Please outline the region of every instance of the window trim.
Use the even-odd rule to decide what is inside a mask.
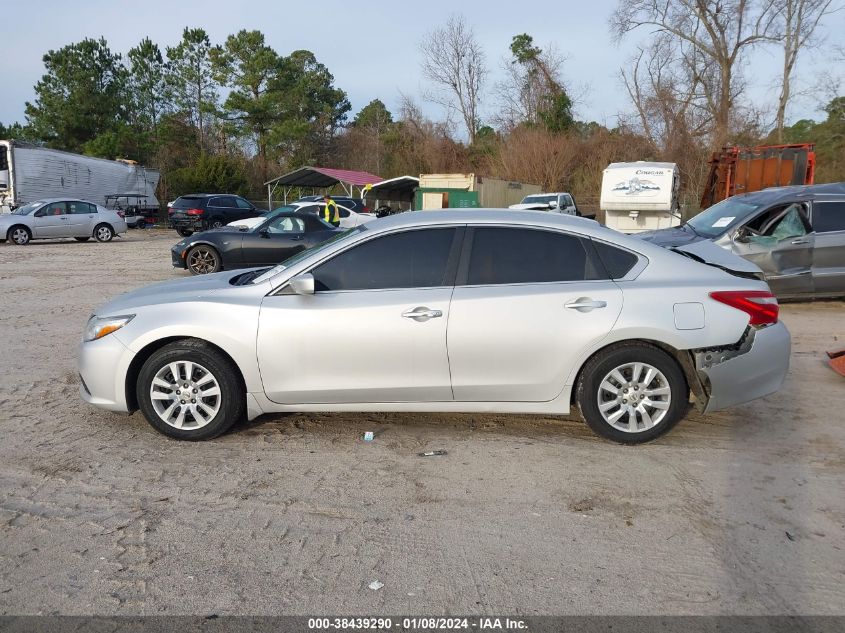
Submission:
[[[454,288],[459,259],[462,253],[466,235],[466,225],[460,224],[444,224],[440,225],[426,225],[410,227],[399,227],[392,231],[374,234],[366,239],[357,240],[343,249],[330,254],[299,272],[295,276],[307,273],[313,274],[314,269],[324,264],[354,248],[365,244],[373,240],[403,233],[409,233],[422,230],[443,229],[455,229],[456,233],[448,257],[446,271],[447,279],[451,279],[451,284],[434,286],[394,287],[389,288],[334,290],[315,291],[315,295],[323,295],[368,292],[385,292],[401,290],[420,290],[446,288]],[[281,291],[287,289],[291,280],[287,280],[274,294],[287,294]]]
[[[568,284],[615,282],[622,279],[614,280],[608,274],[602,261],[592,247],[591,236],[559,229],[555,227],[509,224],[485,224],[468,225],[464,240],[464,245],[455,282],[455,287],[468,288],[488,288],[534,286],[544,286]],[[589,279],[561,281],[545,281],[484,284],[467,284],[469,266],[474,240],[475,230],[480,228],[494,228],[534,230],[544,232],[549,232],[574,238],[581,242],[585,253],[585,258],[592,261],[594,267],[606,275],[605,279]],[[605,241],[609,245],[619,248],[619,246]],[[642,256],[629,250],[640,259]],[[590,242],[589,249],[583,242]],[[638,268],[639,262],[631,270]]]

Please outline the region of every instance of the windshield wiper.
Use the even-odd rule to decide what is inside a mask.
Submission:
[[[247,285],[260,275],[266,272],[270,268],[263,268],[261,269],[255,270],[247,272],[232,278],[229,282],[233,284],[231,285],[240,286]]]

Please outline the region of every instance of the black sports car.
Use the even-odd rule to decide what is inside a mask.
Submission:
[[[256,267],[278,264],[298,252],[327,240],[346,230],[333,227],[314,215],[297,213],[290,211],[277,211],[269,213],[264,221],[252,228],[226,226],[193,234],[174,245],[171,250],[173,267],[188,269],[193,274],[205,274],[227,269]]]

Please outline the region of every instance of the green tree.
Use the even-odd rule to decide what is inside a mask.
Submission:
[[[218,100],[217,85],[213,78],[210,56],[211,44],[207,33],[202,29],[185,27],[181,41],[176,47],[167,47],[166,52],[168,60],[167,84],[172,94],[174,106],[185,114],[198,131],[200,148],[205,148],[205,132],[210,114],[214,112]]]
[[[134,114],[139,123],[151,131],[154,139],[157,139],[158,125],[162,115],[168,110],[167,99],[166,66],[159,46],[148,38],[144,38],[137,46],[129,50],[127,56],[129,63],[129,85],[132,97]]]
[[[784,129],[784,142],[789,143],[814,143],[816,154],[816,175],[815,180],[820,183],[845,181],[845,95],[833,99],[823,108],[827,115],[826,119],[820,122],[804,119]]]
[[[500,88],[508,112],[505,117],[511,124],[526,123],[530,125],[541,125],[550,131],[557,132],[568,130],[575,123],[572,111],[572,102],[561,82],[558,71],[561,61],[553,55],[545,52],[533,44],[533,38],[527,34],[520,34],[513,37],[510,47],[512,55],[512,70],[509,81]]]
[[[275,87],[279,95],[277,118],[270,133],[270,141],[278,158],[290,165],[299,165],[317,162],[330,157],[331,142],[344,122],[351,107],[344,91],[334,86],[334,78],[325,66],[317,61],[313,53],[306,50],[298,50],[281,59],[280,71]]]
[[[20,123],[15,122],[7,126],[0,122],[0,139],[6,140],[13,139],[23,139],[26,135],[24,128]]]
[[[103,134],[112,132],[119,121],[124,119],[126,112],[125,105],[127,72],[121,63],[121,56],[111,52],[105,39],[88,39],[49,52],[43,56],[46,72],[35,86],[36,101],[26,103],[27,122],[34,135],[52,147],[73,151],[81,151],[86,143]]]
[[[259,31],[242,30],[235,35],[230,35],[223,46],[216,46],[209,51],[215,80],[231,89],[223,107],[225,119],[233,124],[232,129],[236,135],[249,138],[255,143],[260,161],[263,181],[267,180],[268,145],[269,133],[279,114],[280,95],[277,87],[281,62],[279,55],[265,43],[265,36]]]
[[[248,195],[247,180],[242,163],[235,158],[225,155],[219,155],[201,154],[194,165],[174,170],[169,174],[168,189],[168,194],[172,197],[200,191],[210,193],[233,193],[243,195]]]

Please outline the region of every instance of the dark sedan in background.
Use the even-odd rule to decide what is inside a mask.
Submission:
[[[245,268],[275,265],[297,253],[327,240],[346,231],[332,226],[313,215],[300,214],[290,211],[273,212],[260,224],[252,228],[222,227],[194,234],[177,243],[171,250],[173,267],[188,269],[193,274],[209,274],[225,269]]]
[[[234,221],[255,216],[263,212],[247,200],[239,196],[226,194],[192,194],[181,196],[168,205],[168,225],[177,231],[181,236],[186,237],[203,230],[220,227]]]
[[[677,247],[703,240],[710,240],[759,266],[773,292],[781,299],[830,298],[845,296],[845,182],[817,185],[773,188],[728,198],[703,211],[681,226],[637,234],[641,238],[665,247]]]

